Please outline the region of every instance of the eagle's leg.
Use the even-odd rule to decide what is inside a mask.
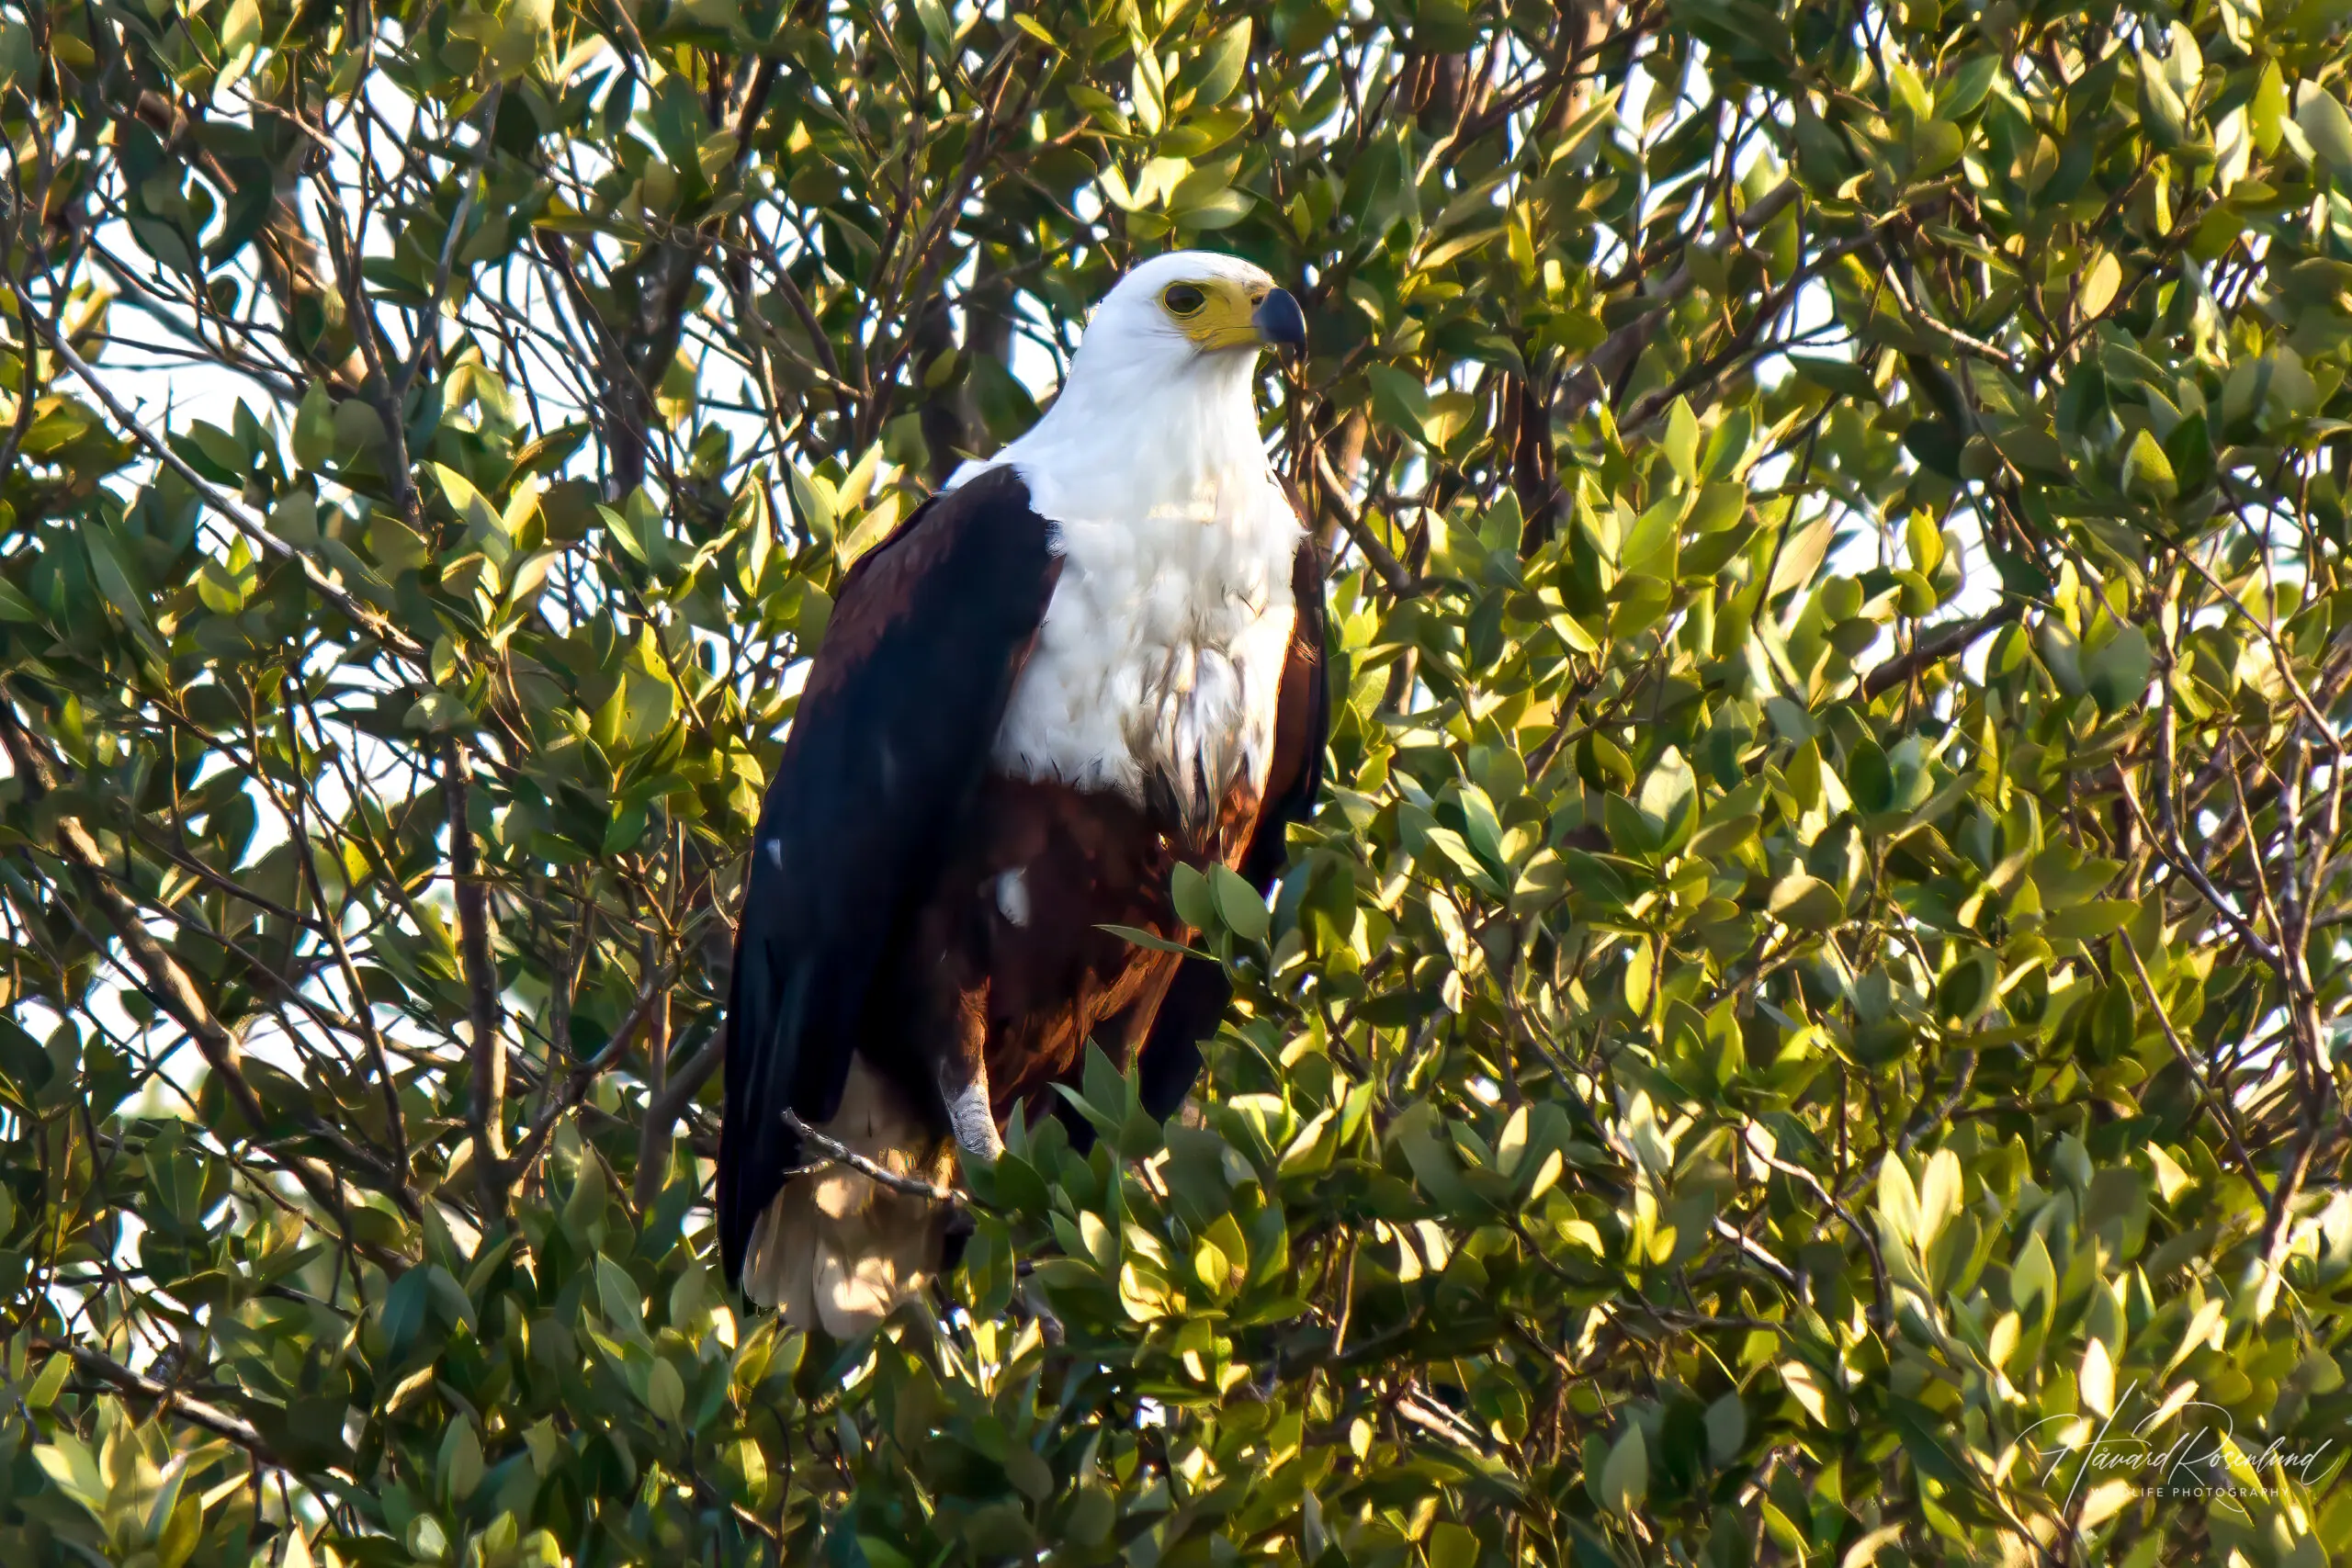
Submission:
[[[991,1111],[989,1083],[984,1062],[977,1066],[970,1081],[959,1089],[942,1082],[950,1122],[957,1146],[967,1156],[991,1165],[1003,1153],[1003,1144]]]
[[[950,1047],[941,1060],[937,1079],[954,1139],[966,1159],[993,1165],[1004,1150],[994,1115],[990,1082],[986,1061],[986,989],[982,987],[960,999]]]

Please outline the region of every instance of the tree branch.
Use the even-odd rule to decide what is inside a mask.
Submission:
[[[670,989],[663,986],[655,994],[648,1015],[647,1034],[648,1056],[646,1080],[649,1092],[649,1105],[640,1134],[638,1165],[633,1180],[633,1196],[640,1213],[661,1191],[672,1147],[671,1130],[675,1118],[663,1118],[658,1112],[666,1085],[671,1027]],[[646,940],[642,970],[650,973],[653,967],[653,946],[650,935]]]
[[[723,1023],[715,1036],[707,1042],[687,1062],[683,1070],[673,1072],[649,1109],[649,1117],[656,1116],[672,1124],[680,1117],[725,1059],[729,1033]]]
[[[516,1147],[510,1164],[512,1178],[519,1179],[541,1152],[560,1117],[579,1104],[595,1077],[625,1055],[639,1030],[646,1023],[658,999],[674,979],[674,970],[667,965],[645,983],[629,1010],[605,1046],[594,1056],[573,1070],[560,1093],[552,1098]]]
[[[1382,541],[1370,530],[1348,493],[1348,487],[1333,468],[1325,452],[1317,446],[1313,459],[1318,486],[1333,513],[1388,590],[1398,597],[1410,597],[1422,592],[1426,585],[1414,576]]]
[[[1918,639],[1909,650],[1888,660],[1871,671],[1861,683],[1866,701],[1902,686],[1927,669],[1970,648],[1984,635],[2018,618],[2023,609],[2022,603],[2011,599],[1970,620],[1945,626]]]
[[[842,1164],[890,1190],[958,1207],[970,1207],[970,1199],[950,1189],[891,1171],[808,1124],[790,1110],[783,1111],[783,1121],[789,1130],[832,1163]]]
[[[463,744],[454,737],[445,743],[443,783],[449,830],[451,868],[458,921],[461,960],[469,995],[471,1131],[486,1218],[505,1213],[503,1109],[507,1072],[499,1035],[498,982],[489,938],[487,890],[482,881],[469,815],[471,771]]]
[[[159,1414],[168,1413],[190,1425],[232,1441],[247,1450],[257,1462],[276,1467],[279,1464],[258,1430],[243,1418],[124,1366],[94,1349],[37,1335],[30,1337],[33,1348],[46,1353],[68,1355],[80,1370],[130,1393],[156,1401]]]

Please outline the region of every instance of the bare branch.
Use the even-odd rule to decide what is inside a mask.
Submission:
[[[1426,585],[1413,575],[1367,525],[1348,493],[1348,487],[1332,468],[1326,454],[1317,446],[1314,460],[1318,487],[1330,509],[1389,591],[1399,597],[1409,597],[1423,592]]]
[[[666,1085],[671,1027],[671,1006],[667,987],[656,993],[647,1021],[647,1081],[649,1103],[640,1135],[638,1165],[633,1182],[634,1199],[640,1213],[659,1195],[669,1160],[674,1118],[658,1115]],[[645,941],[642,967],[650,973],[653,966],[654,946],[650,934]]]
[[[1969,620],[1941,626],[1918,639],[1910,649],[1873,668],[1863,680],[1861,689],[1865,699],[1873,699],[1904,685],[1924,671],[1971,648],[1986,634],[2018,618],[2024,606],[2018,601],[2007,601]]]
[[[469,998],[471,1089],[470,1109],[476,1168],[481,1179],[485,1216],[504,1213],[506,1201],[502,1167],[506,1152],[503,1121],[507,1071],[500,1037],[499,985],[490,943],[487,890],[482,880],[469,812],[472,774],[464,744],[454,737],[445,742],[443,781],[450,844],[450,863],[458,919],[461,956]]]
[[[879,1185],[904,1195],[926,1198],[934,1201],[959,1207],[970,1206],[970,1199],[954,1190],[919,1179],[893,1172],[808,1125],[788,1109],[783,1112],[783,1121],[789,1130],[830,1161],[844,1165]]]
[[[89,1348],[35,1334],[30,1340],[33,1348],[45,1353],[68,1355],[78,1369],[127,1393],[155,1401],[160,1414],[168,1414],[190,1425],[239,1444],[260,1463],[276,1466],[277,1462],[259,1431],[240,1416],[134,1371]]]

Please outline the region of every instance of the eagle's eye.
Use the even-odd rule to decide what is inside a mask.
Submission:
[[[1206,302],[1206,295],[1198,286],[1179,282],[1164,291],[1162,298],[1163,306],[1172,314],[1180,318],[1192,316],[1203,309]]]

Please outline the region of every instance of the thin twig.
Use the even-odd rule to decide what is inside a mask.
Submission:
[[[226,1090],[252,1140],[265,1140],[274,1121],[243,1068],[241,1042],[217,1017],[189,975],[149,929],[134,906],[111,884],[105,855],[78,816],[60,813],[54,821],[55,849],[72,870],[84,897],[103,911],[144,979],[147,998],[187,1033]],[[0,704],[0,736],[19,778],[26,781],[28,804],[37,804],[58,787],[51,762],[5,704]],[[390,1195],[413,1217],[417,1213],[414,1197],[401,1183],[390,1179],[383,1161],[355,1145],[336,1129],[311,1114],[296,1117],[303,1134],[319,1139],[351,1165],[384,1174]],[[272,1156],[331,1214],[346,1207],[340,1179],[323,1162],[272,1150]]]
[[[1695,278],[1686,262],[1660,282],[1657,287],[1641,299],[1656,307],[1617,329],[1574,370],[1562,379],[1560,417],[1571,421],[1600,397],[1640,357],[1663,321],[1665,309],[1692,287]],[[1733,227],[1741,234],[1757,232],[1799,197],[1799,188],[1793,181],[1784,181],[1744,209]]]
[[[417,333],[408,358],[392,382],[391,398],[396,407],[403,401],[425,358],[439,341],[436,325],[451,280],[453,260],[472,211],[503,92],[503,83],[498,83],[485,96],[471,164],[466,175],[462,194],[440,248],[433,287],[424,310],[419,315]]]
[[[2158,834],[2146,817],[2127,775],[2118,773],[2121,796],[2140,829],[2167,865],[2195,886],[2213,911],[2263,963],[2277,967],[2280,961],[2277,950],[2254,929],[2227,900],[2174,832],[2171,836]]]
[[[661,1192],[670,1160],[673,1119],[656,1114],[666,1086],[671,1022],[668,987],[663,987],[656,996],[648,1016],[646,1079],[649,1094],[649,1107],[640,1133],[638,1167],[633,1179],[633,1198],[641,1213]],[[650,933],[645,939],[641,967],[650,972],[653,966],[653,939]]]
[[[915,1178],[895,1173],[808,1125],[788,1108],[782,1114],[786,1128],[829,1160],[845,1166],[890,1190],[956,1207],[970,1207],[969,1199],[953,1190]]]
[[[1876,1304],[1871,1315],[1874,1325],[1882,1334],[1892,1328],[1894,1318],[1892,1287],[1878,1239],[1813,1172],[1780,1157],[1755,1135],[1768,1131],[1759,1123],[1750,1122],[1743,1134],[1744,1147],[1762,1164],[1806,1187],[1835,1213],[1863,1246],[1871,1264]]]
[[[723,1023],[716,1035],[707,1041],[686,1063],[682,1071],[673,1067],[668,1079],[650,1108],[649,1116],[659,1116],[673,1122],[684,1111],[725,1058],[728,1040],[728,1030]]]
[[[1398,1394],[1392,1407],[1400,1417],[1437,1438],[1484,1455],[1494,1455],[1494,1446],[1458,1415],[1416,1388],[1408,1388]]]
[[[1785,1288],[1793,1291],[1799,1288],[1800,1281],[1795,1272],[1756,1241],[1718,1215],[1713,1222],[1713,1229],[1720,1238],[1731,1244],[1770,1275]]]

